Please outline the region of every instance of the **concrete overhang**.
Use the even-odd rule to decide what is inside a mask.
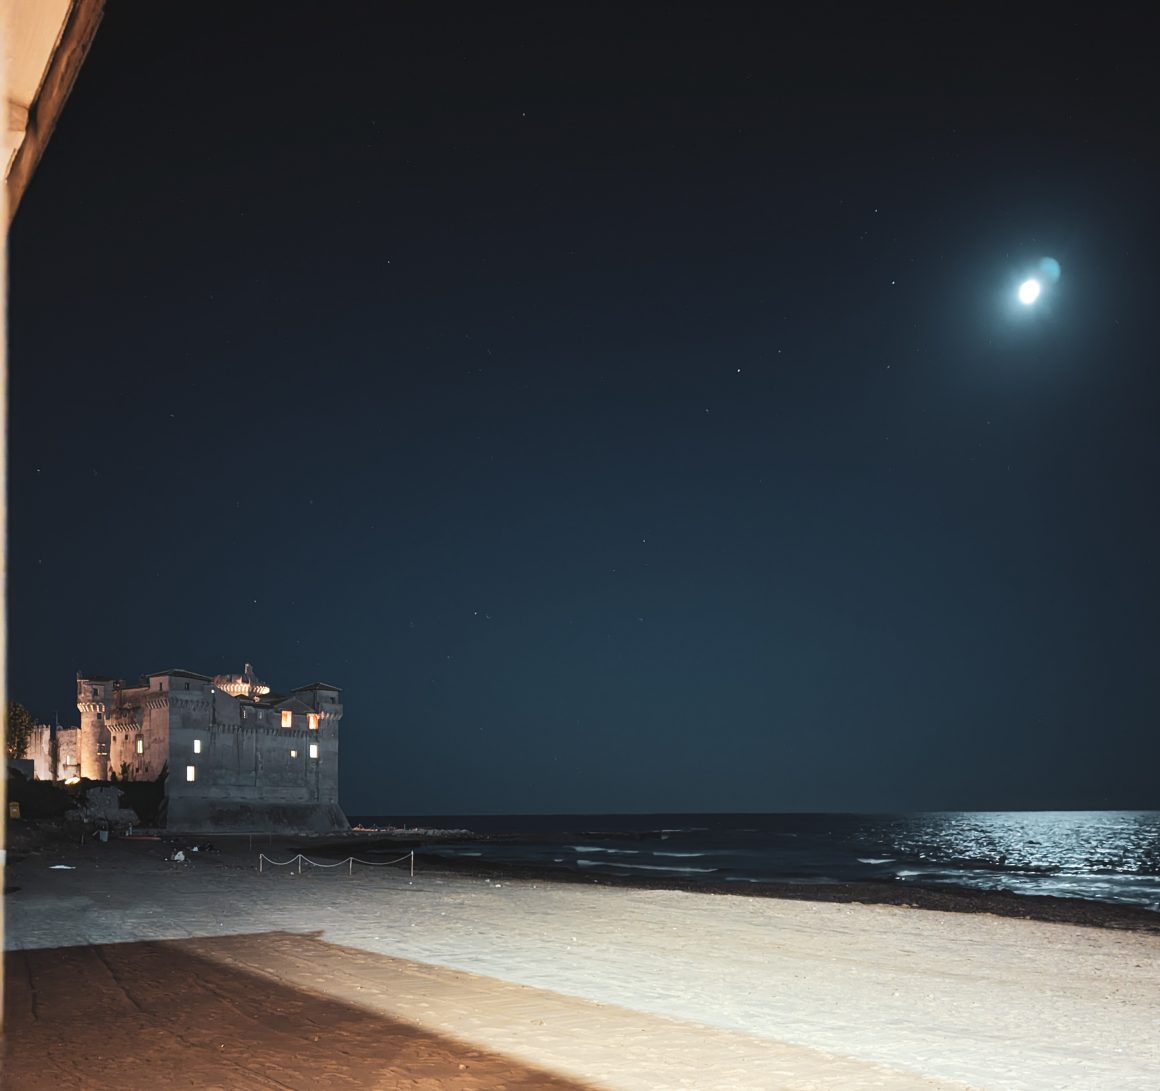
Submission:
[[[9,224],[47,144],[85,58],[103,14],[105,0],[5,0],[0,6],[0,41],[3,45],[1,85],[5,93],[6,120],[3,150]]]

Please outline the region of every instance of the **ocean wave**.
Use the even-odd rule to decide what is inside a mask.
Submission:
[[[615,855],[639,855],[641,850],[632,850],[601,846],[588,846],[574,845],[567,847],[578,853],[603,853]]]
[[[690,874],[709,874],[719,870],[715,868],[703,868],[683,866],[616,863],[617,868],[628,870],[645,870],[669,873]],[[581,859],[576,862],[581,867],[602,867],[601,862]]]
[[[1038,813],[939,812],[910,815],[850,816],[842,815],[743,817],[736,828],[726,818],[708,826],[700,816],[664,816],[664,840],[643,840],[657,830],[643,825],[633,834],[635,819],[624,821],[621,834],[569,825],[553,836],[537,827],[534,839],[425,846],[425,853],[450,855],[466,864],[492,863],[502,866],[582,867],[598,873],[632,875],[631,864],[659,878],[666,871],[687,881],[754,883],[826,881],[817,874],[824,870],[832,881],[848,883],[880,879],[897,881],[900,886],[959,886],[985,890],[1004,889],[1027,895],[1045,894],[1154,907],[1160,896],[1160,812]],[[438,826],[433,819],[419,819],[419,827]]]
[[[724,876],[725,880],[732,882],[765,883],[775,882],[799,886],[824,885],[838,885],[845,881],[828,875],[808,876],[780,876],[775,879],[769,877],[731,874]]]

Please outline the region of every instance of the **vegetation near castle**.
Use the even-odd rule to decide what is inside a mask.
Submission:
[[[26,756],[35,722],[32,716],[22,704],[9,700],[7,710],[7,755],[11,758],[22,758]]]

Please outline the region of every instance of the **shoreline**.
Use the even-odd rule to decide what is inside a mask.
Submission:
[[[451,859],[423,849],[436,847],[440,841],[411,836],[405,831],[385,836],[377,831],[365,831],[340,840],[326,839],[314,848],[330,855],[330,847],[348,847],[353,841],[373,852],[396,848],[415,852],[416,861],[428,868],[472,875],[493,880],[520,880],[608,886],[645,890],[672,890],[703,894],[845,904],[887,905],[914,909],[973,914],[985,914],[1044,922],[1160,934],[1160,913],[1142,906],[1051,895],[1033,895],[944,884],[932,885],[877,881],[829,883],[778,881],[731,881],[723,879],[693,879],[680,876],[619,875],[560,867],[506,864],[469,857]],[[492,842],[509,838],[483,835],[455,838],[461,841]]]
[[[804,883],[765,881],[688,880],[677,876],[669,878],[592,874],[562,869],[506,866],[425,856],[416,848],[416,860],[453,872],[464,872],[487,878],[599,885],[645,890],[670,890],[710,895],[845,904],[883,905],[904,908],[968,914],[984,914],[1043,922],[1160,934],[1160,913],[1144,907],[1046,895],[1027,895],[1003,890],[986,890],[948,885],[924,886],[913,884],[872,882],[856,883]]]
[[[135,838],[113,836],[108,844],[130,843],[162,845],[170,848],[213,842],[230,859],[272,851],[334,859],[355,855],[351,849],[384,854],[414,852],[416,865],[423,873],[472,876],[489,881],[519,881],[607,887],[634,890],[676,891],[706,895],[832,904],[873,905],[962,914],[981,914],[1007,918],[1160,935],[1160,912],[1138,905],[949,885],[875,881],[826,883],[813,882],[695,879],[682,876],[619,875],[560,867],[500,863],[472,857],[449,858],[438,854],[438,846],[453,832],[455,841],[488,843],[512,838],[457,830],[390,831],[368,830],[312,838],[275,834],[183,834],[165,830],[141,829]],[[31,854],[64,850],[75,843],[60,827],[25,827],[9,846],[9,867]]]

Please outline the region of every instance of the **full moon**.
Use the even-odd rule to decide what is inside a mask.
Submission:
[[[1039,281],[1033,278],[1025,281],[1019,286],[1018,293],[1019,301],[1026,305],[1029,305],[1035,302],[1041,293],[1041,286]]]

